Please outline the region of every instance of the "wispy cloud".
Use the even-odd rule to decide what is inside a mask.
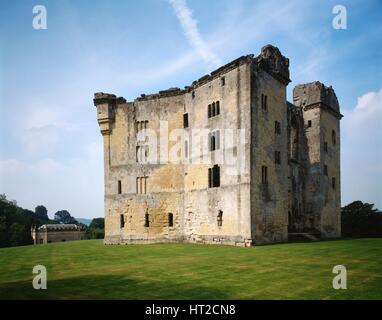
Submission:
[[[191,9],[187,5],[186,0],[169,0],[169,2],[172,6],[177,17],[181,25],[185,35],[187,39],[190,44],[207,63],[211,63],[215,66],[221,65],[221,60],[212,50],[202,37],[199,31],[197,26],[198,22],[193,16]]]

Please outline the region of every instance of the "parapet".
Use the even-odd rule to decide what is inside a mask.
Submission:
[[[277,47],[270,45],[266,45],[261,50],[261,52],[257,57],[252,54],[242,56],[228,63],[192,82],[192,84],[181,89],[176,87],[150,94],[142,94],[134,100],[137,101],[141,101],[181,95],[190,92],[203,85],[244,64],[251,64],[255,65],[259,68],[264,70],[286,86],[291,81],[289,77],[289,59],[283,56]],[[95,106],[102,104],[108,104],[112,106],[119,103],[126,103],[125,99],[121,97],[117,97],[113,94],[100,92],[95,93],[94,102]]]
[[[95,106],[102,104],[109,104],[113,105],[122,103],[126,103],[126,99],[125,99],[122,97],[116,97],[116,95],[107,93],[99,92],[94,94],[94,98],[93,101]]]
[[[283,56],[278,48],[274,46],[270,45],[265,45],[261,50],[260,55],[255,58],[256,62],[258,66],[266,71],[281,82],[286,85],[291,82],[290,78],[289,69],[289,59]]]
[[[318,81],[310,83],[297,85],[293,90],[293,96],[294,104],[301,107],[305,110],[319,106],[327,109],[336,115],[341,118],[340,110],[338,100],[333,88],[330,86],[328,87]]]

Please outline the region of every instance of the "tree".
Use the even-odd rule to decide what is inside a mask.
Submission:
[[[104,218],[94,218],[91,222],[89,226],[89,228],[97,228],[104,229]]]
[[[355,201],[342,208],[341,218],[342,232],[343,237],[382,237],[382,214],[377,208],[373,208],[375,204],[364,203],[361,201]]]
[[[48,211],[45,206],[41,205],[38,205],[35,209],[35,215],[37,219],[48,221],[49,219],[48,215]]]
[[[6,199],[5,195],[1,195],[0,200],[0,247],[14,246],[19,245],[24,245],[33,243],[30,230],[31,225],[31,221],[29,215],[24,213],[24,209],[17,207],[14,201],[10,201]]]
[[[54,220],[58,223],[65,224],[78,224],[78,221],[73,217],[70,214],[67,210],[59,210],[61,211],[57,211],[54,216]]]
[[[89,226],[86,231],[87,237],[87,238],[92,239],[103,239],[104,237],[104,218],[94,218],[91,222]]]

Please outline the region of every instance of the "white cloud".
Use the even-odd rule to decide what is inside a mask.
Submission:
[[[356,107],[350,111],[344,111],[344,117],[341,121],[342,151],[341,155],[342,171],[342,183],[343,205],[355,200],[360,200],[375,203],[379,209],[382,209],[382,136],[381,132],[382,124],[382,88],[377,92],[369,92],[359,97]]]
[[[221,65],[221,61],[219,57],[212,51],[209,45],[205,42],[200,33],[198,29],[197,22],[193,17],[192,12],[187,5],[186,0],[169,0],[169,2],[172,6],[175,13],[181,25],[185,35],[187,39],[190,44],[207,63],[212,63],[216,67]]]
[[[67,209],[74,217],[84,217],[89,218],[103,216],[103,158],[102,143],[91,143],[85,147],[84,154],[79,158],[72,159],[63,163],[50,158],[46,158],[33,162],[29,162],[12,159],[0,161],[0,192],[6,194],[9,199],[15,199],[19,205],[25,208],[33,210],[36,206],[42,204],[47,207],[51,218],[55,212],[62,209]]]

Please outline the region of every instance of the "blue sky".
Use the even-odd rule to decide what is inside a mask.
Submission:
[[[42,1],[16,0],[2,4],[0,19],[0,193],[6,193],[9,199],[16,199],[21,206],[32,209],[39,204],[46,205],[51,216],[58,210],[67,208],[75,217],[94,217],[103,215],[103,174],[102,141],[92,100],[95,91],[111,92],[131,100],[143,93],[149,93],[175,86],[183,87],[219,66],[245,54],[260,52],[261,47],[269,43],[278,46],[283,54],[289,58],[292,83],[288,87],[288,99],[295,84],[319,80],[335,88],[345,118],[341,121],[342,205],[358,199],[374,203],[382,210],[382,140],[381,136],[382,114],[382,1],[318,1],[172,0],[121,1],[91,0],[72,1],[68,0]],[[32,7],[38,4],[46,6],[48,30],[35,30],[32,26]],[[337,30],[332,27],[333,7],[340,4],[347,8],[347,30]]]

